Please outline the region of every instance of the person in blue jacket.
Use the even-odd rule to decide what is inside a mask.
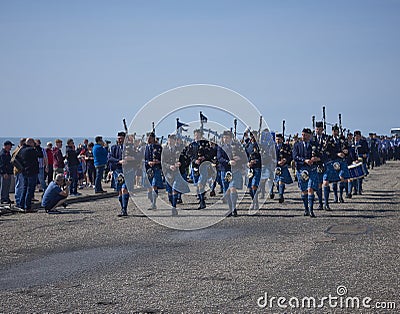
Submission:
[[[102,180],[106,164],[107,164],[108,151],[106,147],[108,145],[103,141],[102,136],[97,136],[95,139],[96,144],[94,145],[93,150],[94,165],[96,170],[95,189],[95,193],[105,193],[106,191],[102,189],[102,184],[101,180]]]

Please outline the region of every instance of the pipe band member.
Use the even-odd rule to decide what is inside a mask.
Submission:
[[[292,151],[290,145],[284,143],[284,139],[282,134],[276,134],[276,151],[277,161],[275,174],[274,178],[274,182],[277,184],[279,193],[279,203],[284,203],[284,196],[285,184],[289,184],[293,183],[293,180],[288,169],[288,165],[291,163],[292,157]]]
[[[261,175],[262,164],[261,159],[260,149],[256,139],[256,132],[252,131],[254,132],[250,132],[250,139],[246,142],[245,146],[245,150],[247,157],[248,161],[247,165],[249,169],[248,176],[248,184],[247,186],[249,190],[252,201],[251,209],[257,210],[259,209],[258,196],[257,190],[260,183]]]
[[[247,157],[240,143],[233,140],[233,136],[232,131],[228,130],[223,132],[222,139],[222,144],[217,147],[218,172],[219,172],[224,194],[224,198],[228,204],[229,208],[228,216],[237,216],[237,205],[238,195],[237,190],[241,190],[243,187],[243,177],[242,172],[247,161]]]
[[[163,184],[161,168],[161,162],[162,146],[156,142],[155,133],[151,131],[148,135],[147,143],[145,149],[145,157],[144,155],[145,163],[145,167],[147,176],[147,180],[145,180],[145,184],[148,189],[148,198],[151,202],[151,206],[148,210],[156,209],[156,200],[158,196],[158,189],[163,188]]]
[[[304,128],[302,131],[302,141],[299,141],[294,144],[292,155],[295,162],[297,171],[298,185],[301,191],[301,195],[305,209],[304,216],[309,216],[313,218],[316,217],[313,210],[314,196],[314,190],[318,190],[318,183],[317,162],[320,161],[320,156],[313,156],[312,148],[316,144],[311,141],[312,131],[308,128]]]
[[[199,205],[198,209],[202,209],[206,208],[205,197],[205,188],[209,178],[209,167],[211,167],[211,146],[209,141],[202,138],[203,136],[202,132],[199,128],[194,131],[194,141],[190,143],[186,152],[191,161],[191,177],[197,190],[197,194],[199,201]]]
[[[325,171],[324,156],[324,151],[326,146],[326,142],[328,137],[324,132],[324,126],[322,121],[317,121],[315,125],[315,131],[314,135],[312,139],[315,144],[316,150],[321,157],[321,159],[317,164],[317,169],[319,182],[318,189],[316,192],[318,199],[319,203],[318,210],[322,210],[323,208],[323,189],[322,191],[323,176]]]
[[[345,141],[339,137],[339,128],[336,124],[332,128],[332,135],[328,137],[326,144],[325,151],[325,171],[323,177],[324,203],[324,210],[330,210],[329,201],[329,195],[330,191],[329,184],[333,182],[334,183],[341,181],[343,185],[350,176],[349,172],[345,158],[348,151],[347,147],[345,147]],[[337,193],[337,184],[333,186],[335,194],[335,202],[339,201],[338,200]]]

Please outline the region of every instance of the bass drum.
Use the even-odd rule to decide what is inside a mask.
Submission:
[[[365,177],[366,174],[364,173],[363,164],[362,162],[358,162],[349,166],[348,167],[350,175],[350,179],[354,179],[352,180],[359,179]]]

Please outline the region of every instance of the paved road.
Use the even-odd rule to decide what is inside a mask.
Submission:
[[[278,204],[276,200],[268,200],[258,215],[248,216],[246,210],[239,211],[240,217],[228,218],[209,228],[193,231],[179,231],[160,226],[131,208],[131,216],[125,219],[116,218],[117,199],[113,198],[73,204],[61,214],[51,215],[43,213],[0,216],[1,253],[0,260],[0,312],[11,313],[43,312],[58,313],[80,312],[93,313],[320,313],[397,313],[400,307],[399,288],[400,233],[399,229],[400,197],[400,162],[391,162],[384,166],[373,170],[365,183],[365,193],[341,204],[332,204],[333,212],[317,211],[317,219],[302,216],[301,205],[296,185],[289,187],[285,205]],[[356,297],[369,308],[350,309],[349,297]],[[316,298],[316,306],[323,304],[323,309],[307,309],[307,298]],[[377,306],[392,306],[394,301],[398,310],[378,310]],[[280,308],[277,303],[279,296],[287,299],[280,304],[289,308]],[[271,303],[265,304],[265,293]],[[249,203],[246,197],[242,209]]]

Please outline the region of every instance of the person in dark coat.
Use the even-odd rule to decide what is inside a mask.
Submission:
[[[22,195],[21,200],[21,208],[28,212],[35,212],[32,209],[32,200],[34,196],[35,187],[36,187],[37,178],[39,171],[38,155],[35,146],[35,141],[31,138],[27,138],[26,142],[21,149],[19,154],[23,169],[22,171],[24,179],[24,186]]]
[[[8,140],[4,142],[3,148],[0,153],[0,175],[1,197],[1,204],[11,204],[12,202],[9,197],[9,194],[11,182],[11,178],[13,174],[13,166],[11,163],[11,156],[10,152],[12,147],[14,144]]]

